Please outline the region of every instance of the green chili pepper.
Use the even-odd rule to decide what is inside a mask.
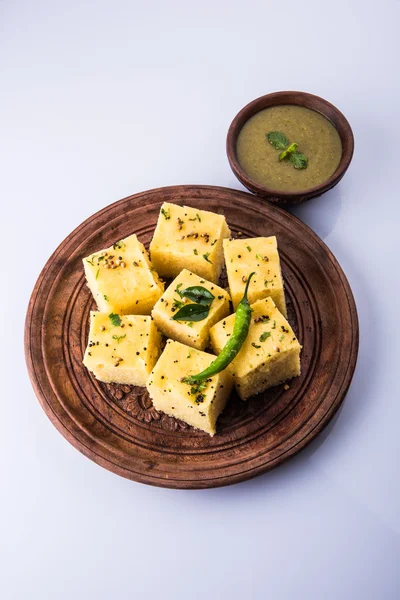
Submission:
[[[223,371],[234,359],[240,350],[248,334],[251,318],[251,314],[252,310],[249,303],[247,296],[248,289],[251,278],[256,273],[252,272],[248,277],[243,297],[237,307],[233,332],[231,337],[215,360],[204,370],[198,374],[189,376],[182,381],[191,385],[203,381]]]

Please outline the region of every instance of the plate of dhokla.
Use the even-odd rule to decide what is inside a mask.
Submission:
[[[25,345],[28,368],[36,394],[51,421],[72,444],[92,460],[118,474],[142,483],[175,488],[207,488],[235,483],[267,471],[297,453],[319,433],[340,407],[350,384],[355,367],[358,348],[358,324],[355,303],[347,280],[335,257],[315,233],[294,216],[245,192],[209,186],[174,186],[137,194],[110,205],[87,220],[64,240],[46,264],[33,291],[26,320]]]

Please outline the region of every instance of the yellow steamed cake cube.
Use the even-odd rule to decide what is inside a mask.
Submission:
[[[239,353],[228,368],[234,376],[235,386],[240,397],[244,400],[284,381],[300,375],[300,353],[301,347],[291,327],[285,318],[279,311],[271,298],[256,301],[252,306],[252,312],[251,322],[248,335]],[[220,352],[232,334],[236,315],[231,315],[211,328],[210,333],[211,345],[216,355]]]
[[[249,302],[252,303],[259,299],[271,296],[281,313],[286,316],[286,307],[281,269],[276,236],[245,239],[238,239],[224,240],[223,245],[227,273],[231,297],[235,310],[243,295],[246,282],[250,273],[254,271],[255,275],[250,282],[248,293]]]
[[[214,376],[206,381],[203,389],[196,390],[191,386],[183,382],[182,378],[198,373],[210,365],[215,356],[184,345],[176,341],[168,340],[165,348],[148,379],[147,388],[156,409],[181,420],[192,426],[202,430],[213,436],[216,431],[216,422],[228,399],[232,388],[232,378],[230,373],[226,370]]]
[[[164,291],[164,285],[153,268],[143,245],[134,234],[101,251],[99,251],[83,259],[85,273],[88,285],[100,311],[109,313],[149,315],[153,307]]]
[[[153,318],[158,328],[168,337],[199,349],[203,350],[208,343],[210,327],[229,314],[230,310],[230,298],[227,292],[215,284],[205,280],[189,271],[184,269],[170,285],[156,304],[152,312]],[[180,296],[179,292],[194,286],[200,286],[209,291],[214,297],[207,316],[203,320],[190,322],[174,320],[173,318],[178,312],[181,306],[194,303],[189,299]]]
[[[145,386],[148,376],[155,364],[160,353],[161,335],[150,316],[128,315],[123,316],[92,311],[90,315],[90,327],[88,343],[83,361],[84,365],[91,371],[98,380],[108,383],[128,384],[138,386]]]
[[[185,268],[210,281],[217,283],[223,264],[223,257],[222,240],[231,235],[224,216],[204,210],[168,203],[164,203],[161,208],[155,232],[150,247],[151,259],[156,270],[161,276],[171,278],[175,277]]]

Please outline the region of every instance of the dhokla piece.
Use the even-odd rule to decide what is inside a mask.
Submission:
[[[300,375],[300,353],[301,347],[291,327],[283,315],[279,311],[271,298],[267,298],[251,304],[252,314],[248,335],[239,352],[229,367],[233,375],[238,394],[244,400],[269,388],[294,377]],[[211,345],[215,353],[219,353],[230,338],[234,327],[235,315],[231,315],[213,326],[210,331]]]
[[[164,203],[161,208],[158,221],[150,247],[151,258],[155,269],[161,276],[171,278],[175,277],[185,268],[210,281],[217,283],[223,264],[223,255],[222,240],[230,236],[230,232],[224,216],[204,210],[168,203]]]
[[[108,248],[97,252],[83,259],[85,273],[88,285],[96,302],[98,309],[102,312],[122,314],[132,314],[149,315],[153,307],[164,291],[164,286],[152,266],[145,248],[134,234]]]
[[[153,318],[158,328],[168,337],[203,351],[209,341],[209,328],[230,313],[230,297],[227,291],[189,271],[184,269],[170,285],[156,304],[152,312]],[[173,318],[183,306],[196,303],[187,298],[182,296],[183,290],[197,286],[209,291],[214,297],[209,308],[208,315],[200,321],[186,321],[174,320]],[[205,314],[208,308],[205,306]]]
[[[228,281],[233,304],[235,309],[242,298],[247,278],[252,271],[256,272],[249,285],[248,296],[250,304],[265,297],[271,297],[282,314],[286,317],[286,307],[284,289],[276,236],[245,239],[224,240],[223,244]]]
[[[123,316],[91,311],[90,316],[90,324],[89,339],[83,361],[84,365],[91,371],[98,380],[108,383],[128,384],[138,386],[145,386],[148,377],[160,353],[161,343],[161,335],[150,316],[127,315]]]
[[[184,345],[176,341],[168,340],[165,348],[148,379],[147,388],[155,408],[171,416],[179,419],[194,427],[202,430],[213,436],[216,431],[216,422],[219,415],[225,407],[233,385],[231,374],[226,370],[210,378],[196,389],[181,380],[183,378],[198,373],[210,365],[215,356]]]

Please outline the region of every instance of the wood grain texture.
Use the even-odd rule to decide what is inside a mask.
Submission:
[[[147,191],[116,202],[88,219],[64,240],[46,264],[32,293],[26,318],[25,339],[26,359],[31,380],[37,396],[48,417],[69,442],[95,462],[120,475],[143,483],[174,488],[207,488],[239,482],[271,469],[299,451],[322,430],[342,403],[354,373],[358,348],[358,324],[355,303],[346,278],[331,252],[309,228],[290,214],[248,194],[223,188],[204,186],[178,186]],[[246,237],[277,235],[286,287],[288,317],[302,345],[302,375],[291,382],[288,391],[280,385],[244,403],[234,395],[218,421],[217,434],[213,438],[155,410],[145,389],[122,385],[101,384],[81,365],[89,328],[89,313],[94,304],[83,274],[81,258],[134,232],[148,248],[162,201],[179,203],[224,214],[235,236],[240,231]]]
[[[227,134],[226,149],[229,163],[235,175],[246,188],[258,195],[277,205],[294,204],[319,196],[339,183],[350,165],[354,150],[354,137],[350,124],[341,112],[333,105],[321,97],[308,93],[296,91],[282,91],[265,95],[254,100],[245,106],[236,116],[232,122]],[[298,192],[285,192],[268,188],[252,180],[242,168],[238,160],[236,150],[238,136],[244,124],[254,115],[260,111],[273,106],[288,105],[302,106],[319,112],[332,122],[339,134],[342,145],[342,154],[340,162],[336,170],[331,177],[317,186]]]

